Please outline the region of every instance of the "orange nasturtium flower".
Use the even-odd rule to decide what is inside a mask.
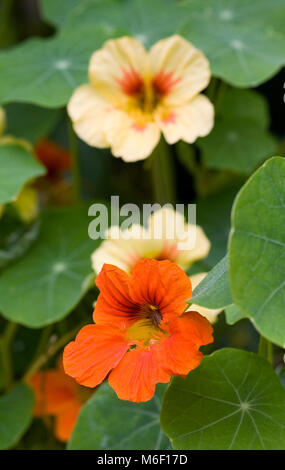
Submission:
[[[63,171],[68,170],[71,166],[71,157],[68,151],[49,139],[43,138],[37,142],[35,148],[35,152],[38,159],[44,164],[48,171],[48,176],[53,176]]]
[[[213,127],[214,113],[213,107],[208,98],[200,93],[210,82],[210,70],[208,61],[202,52],[198,50],[190,43],[177,34],[158,42],[147,52],[141,43],[130,37],[124,37],[106,42],[103,47],[92,55],[89,65],[89,84],[85,84],[76,89],[68,105],[68,112],[73,122],[74,128],[79,137],[92,146],[102,148],[110,147],[114,157],[121,157],[126,161],[136,161],[148,157],[159,142],[161,131],[169,145],[181,139],[192,144],[197,138],[207,135]]]
[[[68,344],[64,350],[63,361],[65,372],[76,379],[79,383],[88,387],[95,387],[107,377],[110,385],[115,391],[120,399],[138,402],[150,400],[155,392],[156,382],[168,383],[171,376],[184,376],[199,365],[203,356],[199,350],[200,346],[212,342],[212,327],[206,319],[196,312],[184,313],[186,302],[192,295],[191,283],[186,274],[176,265],[167,260],[159,261],[147,258],[140,261],[133,267],[130,276],[116,266],[105,264],[96,280],[100,293],[94,310],[93,319],[96,324],[83,327],[74,341]]]
[[[36,399],[36,404],[34,413],[36,417],[54,416],[55,422],[54,432],[57,439],[64,442],[68,441],[78,416],[80,409],[87,398],[85,390],[64,373],[62,364],[59,364],[57,368],[38,372],[28,381],[34,391]]]

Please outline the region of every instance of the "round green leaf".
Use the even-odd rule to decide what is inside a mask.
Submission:
[[[83,33],[76,30],[47,39],[34,39],[28,40],[9,51],[0,54],[0,103],[15,101],[37,104],[46,107],[60,107],[67,103],[74,89],[83,83],[88,81],[88,63],[91,55],[108,37],[107,32],[94,26]]]
[[[27,252],[38,237],[39,231],[39,223],[37,219],[34,223],[27,226],[25,225],[18,228],[9,233],[9,235],[5,237],[3,243],[1,239],[0,240],[2,242],[0,245],[0,270],[7,266],[11,263],[20,258]],[[0,227],[4,221],[5,224],[5,221],[1,220]],[[0,230],[3,230],[2,226]]]
[[[209,167],[214,168],[231,170],[242,173],[250,173],[264,160],[276,151],[277,144],[275,139],[269,133],[266,129],[269,119],[265,100],[261,96],[254,92],[247,90],[241,90],[227,89],[222,100],[222,109],[219,110],[216,117],[214,128],[210,134],[204,138],[198,140],[198,145],[201,149],[203,159]]]
[[[89,286],[92,275],[90,256],[93,250],[97,248],[98,242],[88,238],[88,217],[86,208],[48,210],[43,216],[39,237],[24,257],[18,262],[7,268],[0,278],[0,310],[6,318],[27,326],[36,328],[53,323],[67,315],[78,303]]]
[[[224,79],[233,85],[246,87],[256,85],[268,79],[280,69],[284,63],[284,53],[285,43],[284,24],[285,6],[283,0],[242,0],[238,2],[234,0],[225,1],[209,0],[203,3],[199,0],[187,0],[183,2],[177,2],[173,0],[92,0],[83,3],[82,7],[74,10],[69,16],[65,25],[70,31],[74,28],[84,28],[95,22],[99,25],[109,28],[121,28],[125,33],[138,38],[148,47],[158,40],[176,33],[181,34],[203,51],[210,61],[213,74]]]
[[[32,390],[24,384],[21,383],[16,385],[8,395],[0,397],[0,448],[1,450],[10,448],[18,442],[29,426],[32,420],[33,414],[34,398]]]
[[[48,22],[57,26],[62,26],[66,20],[71,11],[80,3],[83,1],[77,0],[40,0],[40,7],[43,18]]]
[[[203,159],[209,167],[219,169],[227,169],[242,173],[249,174],[263,161],[275,153],[277,146],[275,139],[270,134],[256,126],[254,122],[247,120],[240,121],[233,119],[225,120],[221,119],[216,122],[214,129],[207,137],[198,143],[203,152]]]
[[[117,28],[123,30],[121,35],[127,35],[135,37],[147,47],[163,38],[170,36],[178,30],[181,23],[185,21],[184,12],[182,12],[177,3],[173,0],[96,0],[85,1],[81,8],[75,9],[69,17],[63,29],[70,32],[75,28],[83,31],[95,22],[100,26],[108,29]]]
[[[264,164],[247,182],[242,188],[235,201],[232,214],[232,230],[229,247],[229,266],[231,290],[234,302],[246,316],[250,318],[255,326],[262,335],[281,346],[285,346],[285,283],[284,279],[285,265],[285,173],[285,159],[280,157],[273,157]]]
[[[194,289],[192,298],[188,300],[192,303],[200,305],[211,309],[215,309],[222,308],[231,304],[232,300],[229,284],[228,265],[228,260],[226,255],[208,274],[198,286]]]
[[[233,325],[234,324],[245,317],[245,316],[236,305],[233,304],[228,306],[225,309],[225,313],[226,321],[229,325]]]
[[[222,349],[203,359],[202,364],[185,378],[175,378],[166,392],[163,402],[161,417],[162,427],[169,437],[175,449],[208,450],[234,450],[285,449],[285,392],[278,377],[270,365],[266,360],[255,354],[235,349]]]
[[[13,144],[0,144],[0,204],[6,203],[15,199],[25,183],[30,180],[45,173],[45,169],[34,157],[31,152],[21,145]]]
[[[36,106],[20,103],[12,103],[5,106],[5,109],[7,117],[7,123],[6,134],[15,136],[29,141],[35,143],[39,138],[48,136],[53,129],[59,119],[61,114],[59,110],[43,108]]]
[[[118,399],[116,394],[107,384],[103,384],[94,394],[90,400],[86,403],[82,409],[67,448],[74,450],[94,450],[98,449],[102,450],[121,449],[127,450],[136,449],[166,449],[169,443],[160,426],[160,417],[161,399],[165,386],[158,385],[156,394],[152,400],[144,403],[134,403]]]
[[[181,8],[185,10],[186,23],[181,32],[185,37],[203,51],[210,61],[212,73],[235,86],[243,87],[256,86],[273,76],[284,64],[285,37],[284,30],[285,4],[283,0],[242,0],[238,1],[234,0],[209,0],[205,3],[198,0],[187,0],[181,3]]]

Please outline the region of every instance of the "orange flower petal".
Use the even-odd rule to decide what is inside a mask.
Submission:
[[[87,325],[81,329],[76,338],[76,340],[68,344],[65,348],[63,358],[64,369],[67,374],[75,378],[77,382],[88,387],[94,387],[101,383],[107,375],[120,361],[127,350],[128,346],[124,337],[119,331],[111,327],[100,325]]]
[[[136,308],[136,306],[132,300],[129,291],[129,286],[130,278],[124,271],[112,265],[104,264],[96,280],[96,283],[100,291],[93,315],[93,320],[98,324],[115,324],[123,328],[128,326],[132,321],[132,315]]]
[[[196,312],[184,313],[181,317],[169,321],[168,328],[169,336],[163,341],[154,345],[153,348],[155,353],[155,357],[157,361],[164,370],[171,375],[179,375],[184,376],[199,365],[204,355],[199,351],[199,347],[211,343],[213,340],[212,333],[213,329],[209,322],[202,316]]]
[[[141,402],[150,400],[154,395],[156,383],[161,382],[167,383],[170,379],[170,375],[161,369],[159,369],[152,350],[140,349],[135,349],[128,352],[120,362],[116,368],[112,371],[109,377],[109,384],[115,391],[120,399],[136,402]]]
[[[59,414],[56,418],[55,423],[55,434],[58,440],[65,442],[67,442],[71,435],[79,413],[81,406],[75,404],[71,406],[63,412]]]
[[[74,401],[76,401],[76,394],[75,385],[72,379],[65,375],[63,371],[53,370],[43,371],[37,373],[31,378],[29,382],[35,393],[36,400],[35,415],[38,416],[42,416],[52,414],[56,414],[64,410]]]
[[[71,166],[71,157],[69,152],[55,143],[47,139],[42,139],[37,142],[35,148],[35,152],[37,157],[45,166],[47,168],[50,175],[69,169]]]
[[[132,276],[131,281],[131,293],[134,300],[139,304],[149,303],[157,306],[165,319],[168,315],[181,315],[185,309],[187,299],[191,298],[192,294],[191,282],[183,270],[176,265],[167,260],[159,261],[152,259],[143,259],[134,266],[131,272]]]

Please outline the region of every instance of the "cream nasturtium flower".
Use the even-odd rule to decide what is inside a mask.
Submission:
[[[116,226],[111,227],[107,233],[107,239],[103,241],[98,249],[96,249],[92,255],[92,265],[94,270],[98,275],[105,263],[114,265],[128,272],[141,258],[152,258],[158,260],[169,260],[185,270],[195,261],[207,256],[210,248],[210,242],[203,231],[201,227],[185,223],[184,216],[180,213],[168,208],[164,207],[152,214],[149,218],[148,223],[146,228],[140,225],[133,225],[130,235],[126,236],[126,229],[120,229]],[[183,241],[183,248],[189,246],[189,249],[179,249],[179,242]],[[196,235],[193,247],[193,237],[196,228]],[[169,231],[169,227],[173,227],[172,231]]]
[[[199,313],[203,316],[208,319],[209,322],[213,324],[217,321],[218,314],[223,311],[223,308],[219,309],[211,309],[194,304],[192,304],[189,309],[186,310],[189,311],[195,311]],[[198,286],[207,275],[208,273],[205,272],[201,273],[195,274],[189,277],[192,285],[192,291]]]
[[[73,122],[75,131],[80,138],[92,146],[102,148],[110,147],[114,157],[121,157],[126,161],[136,161],[148,157],[159,142],[161,131],[169,145],[181,139],[192,144],[197,138],[207,135],[213,127],[214,111],[211,102],[200,92],[207,87],[210,80],[210,70],[208,61],[205,56],[190,43],[177,35],[158,41],[148,53],[141,43],[130,37],[124,37],[106,42],[103,47],[92,55],[89,65],[89,84],[85,84],[76,89],[68,105],[68,112]]]

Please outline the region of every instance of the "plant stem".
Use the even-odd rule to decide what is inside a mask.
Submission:
[[[69,148],[72,159],[73,179],[73,186],[74,198],[75,202],[80,202],[81,198],[80,181],[80,167],[78,149],[77,141],[77,137],[73,129],[72,123],[68,115],[67,118],[68,126]]]
[[[81,326],[81,324],[68,332],[63,336],[53,343],[47,348],[46,352],[42,353],[32,364],[30,368],[27,371],[23,378],[24,381],[27,381],[38,371],[48,362],[50,358],[63,348],[69,341],[73,339],[76,334]]]
[[[206,93],[209,99],[213,102],[215,99],[215,97],[217,89],[218,83],[218,79],[214,77],[213,76],[206,91]]]
[[[220,80],[219,84],[214,101],[215,109],[215,114],[218,115],[222,108],[225,94],[228,87],[228,86],[224,81]]]
[[[170,153],[169,148],[164,139],[161,139],[158,145],[151,155],[151,169],[152,173],[153,193],[156,202],[162,205],[168,203],[174,203],[176,198],[175,197],[175,188],[174,167],[174,163],[172,159],[172,155]]]
[[[258,354],[266,359],[272,366],[273,364],[273,344],[268,340],[262,336],[260,336],[260,339],[258,349]]]
[[[12,350],[11,352],[13,340],[15,336],[18,325],[12,322],[9,322],[6,327],[5,331],[0,339],[0,344],[2,359],[4,373],[5,381],[5,390],[9,390],[13,382],[13,371]]]

